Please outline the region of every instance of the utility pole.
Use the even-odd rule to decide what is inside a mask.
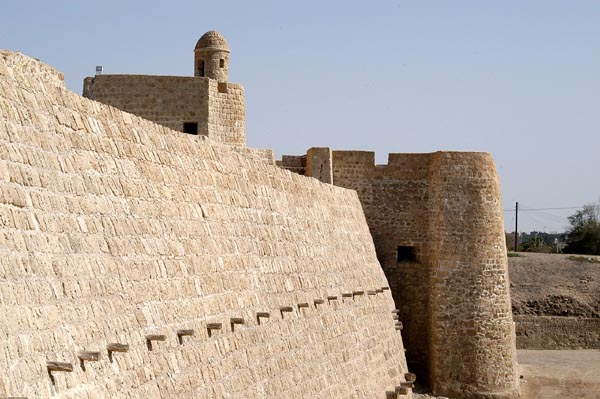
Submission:
[[[515,211],[515,227],[514,246],[514,251],[517,252],[518,246],[518,210],[519,204],[520,203],[516,202]]]

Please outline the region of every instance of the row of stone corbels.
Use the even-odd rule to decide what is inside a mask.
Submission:
[[[51,380],[54,384],[53,372],[72,372],[74,368],[73,364],[68,362],[52,361],[47,361],[46,367]],[[371,290],[358,290],[350,292],[342,292],[340,295],[342,299],[347,298],[354,299],[365,295],[370,296],[374,296],[390,290],[389,285]],[[95,362],[100,360],[102,354],[98,351],[78,351],[76,355],[82,369],[85,371],[85,362]],[[106,349],[110,363],[113,362],[113,353],[121,353],[128,352],[129,348],[129,344],[117,343],[108,343]],[[167,336],[163,334],[150,334],[145,336],[146,345],[148,350],[153,351],[153,342],[163,342],[167,340]],[[329,304],[339,299],[339,295],[330,295],[325,298],[315,298],[312,305],[317,309],[319,305]],[[190,337],[195,335],[194,329],[180,329],[175,332],[178,343],[182,346],[184,337]],[[211,322],[206,324],[208,336],[212,337],[214,333],[223,329],[223,323],[215,322]],[[240,317],[233,317],[229,319],[230,332],[235,332],[236,326],[245,325],[245,319]],[[294,312],[294,306],[282,306],[277,310],[283,320],[285,318],[285,314]],[[271,312],[256,312],[256,323],[260,325],[262,319],[271,318]],[[398,319],[398,309],[392,310],[396,330],[402,330],[402,324]],[[310,307],[310,302],[297,303],[298,310],[305,309]]]
[[[394,391],[386,391],[386,399],[395,399],[401,396],[405,395],[409,395],[409,390],[413,388],[416,380],[416,375],[413,373],[404,373],[405,381],[400,383],[400,385],[396,386]]]
[[[406,381],[400,382],[400,385],[396,386],[394,391],[386,391],[386,399],[397,398],[403,395],[409,395],[409,389],[412,389],[416,380],[416,374],[408,372],[404,374],[405,380]],[[392,314],[392,318],[394,322],[395,328],[397,331],[401,331],[403,329],[403,325],[399,318],[400,309],[395,309],[391,312]]]

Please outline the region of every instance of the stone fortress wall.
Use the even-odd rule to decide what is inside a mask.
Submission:
[[[409,365],[422,379],[428,381],[434,393],[463,398],[494,398],[517,397],[519,389],[516,363],[515,334],[511,311],[508,281],[506,251],[499,182],[491,156],[486,153],[439,152],[430,154],[390,154],[388,165],[375,165],[375,153],[365,151],[332,151],[327,148],[310,148],[305,156],[297,157],[287,156],[278,162],[280,166],[344,187],[356,190],[361,201],[376,247],[379,260],[391,285],[394,299],[405,327],[403,333]]]
[[[387,398],[406,391],[407,371],[400,332],[393,319],[394,304],[356,193],[273,167],[266,154],[182,134],[104,104],[80,97],[66,90],[60,74],[46,65],[17,53],[0,53],[0,397],[113,398]]]

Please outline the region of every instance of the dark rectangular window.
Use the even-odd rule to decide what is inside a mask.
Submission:
[[[224,59],[220,59],[220,68],[224,68],[225,64],[225,60]]]
[[[417,263],[419,262],[418,257],[417,249],[413,246],[397,246],[397,263],[408,262]]]
[[[218,82],[218,92],[221,93],[228,93],[228,83],[226,82]]]
[[[184,122],[183,125],[183,132],[185,133],[197,135],[198,133],[198,123],[196,122]]]

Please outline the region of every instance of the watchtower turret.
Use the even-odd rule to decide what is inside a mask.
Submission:
[[[228,67],[230,50],[224,37],[219,33],[215,31],[207,31],[198,41],[195,48],[194,76],[199,77],[207,77],[222,82],[228,82]]]

